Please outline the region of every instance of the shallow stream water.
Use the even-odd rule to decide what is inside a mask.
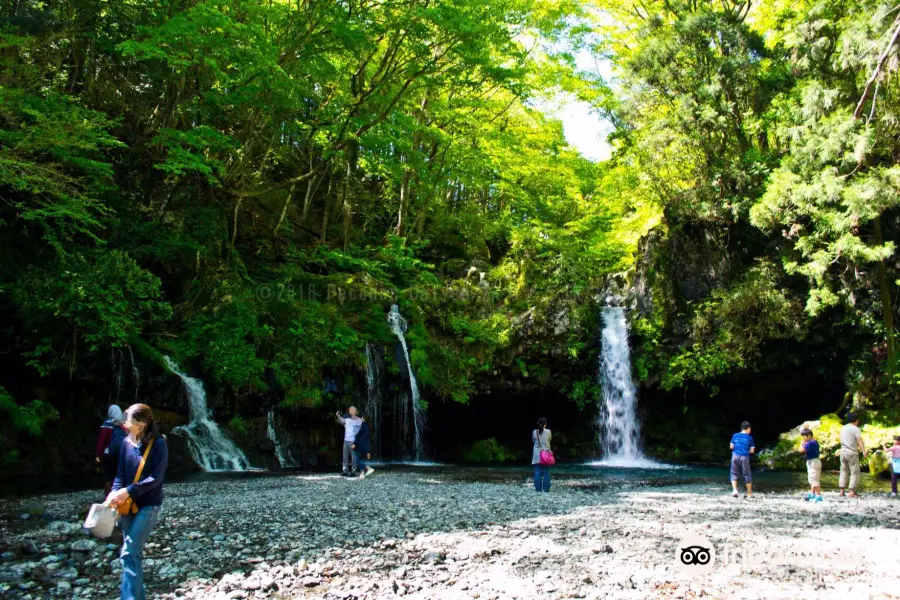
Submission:
[[[641,487],[657,487],[694,484],[707,484],[727,492],[729,487],[729,472],[727,466],[703,465],[672,465],[658,464],[650,468],[628,468],[586,463],[558,463],[551,471],[553,480],[558,485],[597,490]],[[376,463],[371,464],[382,473],[399,472],[438,476],[444,479],[460,481],[502,483],[521,483],[532,479],[531,465],[498,466],[494,465],[476,466],[427,463]],[[78,476],[72,477],[21,479],[14,482],[3,482],[0,498],[20,498],[49,493],[61,493],[103,488],[99,477]],[[291,476],[303,473],[332,473],[334,469],[315,469],[305,468],[273,471],[221,472],[201,472],[167,477],[167,482],[208,482],[234,480],[248,480]],[[762,469],[754,471],[754,491],[760,493],[776,493],[801,492],[807,490],[806,472],[760,470]],[[889,479],[876,478],[863,472],[859,491],[865,493],[888,493],[891,489]],[[838,486],[838,471],[827,471],[822,474],[823,491],[834,491]]]

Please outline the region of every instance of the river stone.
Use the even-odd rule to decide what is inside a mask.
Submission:
[[[74,567],[66,567],[52,572],[53,576],[57,578],[70,579],[74,579],[78,577],[78,570]]]
[[[74,542],[70,545],[71,550],[78,552],[92,552],[96,549],[97,543],[90,539],[82,539]]]

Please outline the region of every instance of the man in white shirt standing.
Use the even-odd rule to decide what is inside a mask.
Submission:
[[[352,448],[355,438],[362,424],[362,419],[358,416],[356,407],[351,406],[348,410],[349,415],[345,417],[341,415],[340,410],[335,413],[338,423],[344,426],[345,430],[344,436],[342,458],[342,476],[352,476],[358,469],[357,460]]]
[[[844,497],[849,478],[849,497],[858,497],[856,490],[860,477],[860,465],[859,452],[866,452],[859,425],[859,419],[855,413],[851,413],[846,419],[846,423],[840,431],[841,448],[840,453],[840,474],[839,481],[840,495]]]

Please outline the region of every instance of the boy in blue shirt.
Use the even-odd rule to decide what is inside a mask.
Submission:
[[[823,500],[821,493],[820,480],[822,469],[819,444],[814,438],[813,433],[810,429],[805,428],[800,431],[802,440],[800,452],[804,452],[806,456],[806,462],[808,477],[808,481],[812,492],[805,497],[807,501],[812,500],[816,502],[822,502]]]
[[[745,421],[741,423],[741,432],[735,433],[732,437],[730,444],[730,448],[732,451],[731,468],[730,468],[733,491],[733,497],[739,497],[738,486],[738,476],[742,475],[746,485],[748,499],[752,498],[752,479],[750,463],[750,455],[755,452],[755,442],[750,434],[751,426],[749,422]]]

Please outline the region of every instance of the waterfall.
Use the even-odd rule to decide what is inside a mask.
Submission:
[[[602,309],[603,328],[600,361],[600,373],[602,388],[600,414],[601,446],[605,463],[626,466],[650,462],[643,458],[640,443],[640,429],[636,414],[637,404],[637,394],[632,378],[626,316],[624,308],[606,307]]]
[[[273,442],[276,456],[280,467],[284,468],[297,466],[296,462],[291,455],[290,452],[285,450],[284,446],[279,440],[276,430],[273,410],[269,410],[267,417],[267,436],[269,440]]]
[[[426,424],[425,414],[420,404],[420,394],[410,361],[408,349],[404,334],[407,328],[406,320],[400,315],[398,306],[394,303],[391,307],[387,319],[392,331],[399,339],[407,366],[410,384],[410,396],[413,426],[413,458],[417,461],[424,459],[423,436]]]
[[[381,456],[380,432],[381,428],[381,407],[382,401],[381,394],[382,370],[377,351],[370,343],[366,343],[366,369],[367,395],[363,410],[368,417],[371,429],[374,433],[372,443],[372,451],[375,456]]]
[[[140,376],[139,371],[136,365],[131,347],[127,346],[129,354],[134,388],[134,402],[137,403],[139,402],[138,395],[140,384]]]
[[[246,456],[221,430],[212,418],[208,408],[206,394],[201,380],[185,375],[170,357],[166,356],[164,358],[170,370],[181,379],[187,392],[189,402],[190,422],[185,426],[176,427],[172,433],[182,433],[187,439],[189,450],[194,461],[206,471],[244,471],[252,468]]]
[[[111,356],[110,354],[111,366],[115,383],[115,404],[119,405],[119,399],[122,382],[122,368],[123,356],[121,348],[111,348]]]

